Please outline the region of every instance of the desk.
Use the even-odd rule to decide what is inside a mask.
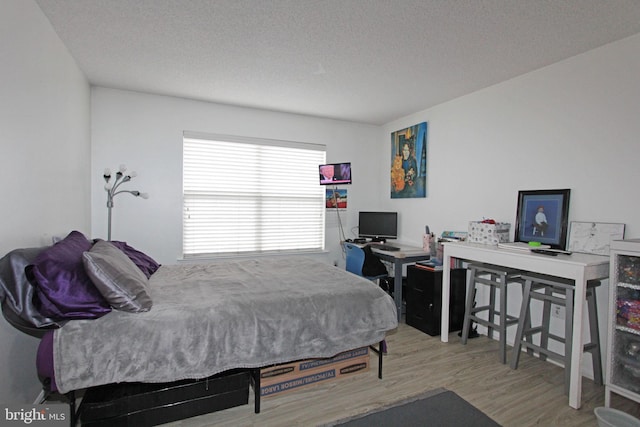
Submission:
[[[575,286],[572,347],[570,381],[569,405],[573,408],[579,409],[581,404],[581,389],[582,377],[581,372],[583,351],[575,349],[583,349],[583,319],[585,307],[587,281],[593,279],[603,279],[609,276],[609,257],[605,256],[576,253],[569,255],[548,256],[520,250],[504,249],[493,246],[462,242],[449,242],[444,244],[443,265],[442,319],[441,326],[441,342],[448,342],[449,317],[450,281],[450,267],[452,258],[488,263],[533,272],[542,273],[575,280]]]
[[[379,258],[393,263],[394,267],[394,300],[397,310],[398,320],[401,321],[402,309],[402,273],[403,265],[418,261],[430,259],[430,254],[422,249],[422,247],[417,247],[406,245],[396,242],[387,243],[392,246],[399,247],[400,251],[384,251],[376,248],[372,245],[372,252]],[[449,297],[449,293],[447,293],[447,300]],[[448,308],[447,310],[447,320],[448,318]],[[446,328],[448,329],[448,322]]]

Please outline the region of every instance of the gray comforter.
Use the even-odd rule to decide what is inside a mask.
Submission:
[[[72,320],[54,333],[54,361],[57,386],[61,393],[103,384],[122,382],[169,382],[177,380],[202,378],[234,368],[252,368],[307,358],[330,357],[340,352],[375,343],[384,339],[386,332],[397,327],[396,309],[392,299],[374,283],[335,267],[307,259],[274,258],[207,264],[188,264],[163,266],[149,279],[154,305],[150,312],[131,313],[114,310],[98,320]]]

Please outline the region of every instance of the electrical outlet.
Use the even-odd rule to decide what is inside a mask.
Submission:
[[[563,306],[553,304],[551,308],[551,316],[559,319],[565,319],[565,307]]]

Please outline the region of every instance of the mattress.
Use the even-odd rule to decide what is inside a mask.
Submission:
[[[310,259],[269,258],[208,264],[187,264],[163,266],[149,279],[154,305],[149,312],[131,313],[115,310],[96,320],[71,320],[42,340],[40,362],[53,362],[53,383],[61,393],[107,384],[123,382],[165,383],[179,380],[205,378],[218,373],[239,368],[255,368],[302,359],[333,356],[341,352],[383,341],[387,332],[397,327],[396,309],[392,299],[374,283],[338,268]],[[51,376],[51,367],[39,362],[39,373]]]

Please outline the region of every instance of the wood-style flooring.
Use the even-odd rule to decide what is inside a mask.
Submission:
[[[451,333],[449,344],[440,342],[439,337],[431,337],[403,323],[387,337],[388,353],[384,358],[383,379],[377,379],[377,356],[372,353],[370,371],[347,378],[340,378],[325,384],[317,384],[281,395],[262,399],[261,414],[254,414],[252,392],[247,405],[167,424],[165,426],[181,427],[228,426],[315,426],[358,414],[441,387],[452,390],[505,427],[548,426],[597,426],[593,408],[604,405],[604,387],[596,385],[591,380],[583,378],[582,407],[578,411],[568,406],[568,397],[564,394],[563,369],[551,363],[523,354],[518,369],[514,370],[499,363],[497,352],[498,342],[483,336],[470,340],[467,345],[461,345],[457,333]],[[640,418],[640,405],[615,395],[611,405]],[[586,356],[586,363],[590,363],[590,357]]]

